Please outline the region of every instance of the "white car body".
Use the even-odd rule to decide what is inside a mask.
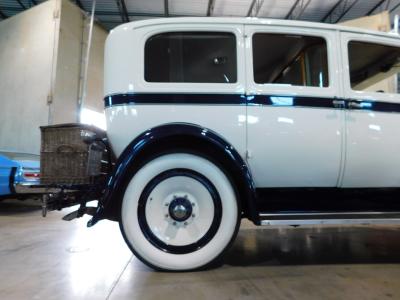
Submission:
[[[128,23],[113,29],[106,42],[105,59],[105,88],[104,95],[108,142],[117,158],[108,174],[104,185],[97,188],[101,195],[97,209],[88,225],[92,226],[100,219],[118,220],[124,239],[134,254],[151,267],[164,270],[190,270],[204,267],[220,258],[235,238],[241,218],[247,217],[257,225],[352,224],[400,223],[400,203],[397,199],[400,189],[400,99],[397,86],[398,63],[400,59],[400,40],[398,35],[316,23],[248,18],[169,18]]]
[[[400,46],[400,38],[396,35],[333,25],[305,22],[248,18],[174,18],[134,22],[122,25],[113,30],[107,39],[105,55],[105,97],[121,94],[150,93],[154,94],[183,93],[199,94],[208,93],[216,94],[261,95],[274,96],[287,102],[296,97],[313,97],[328,101],[334,99],[380,101],[400,105],[400,97],[396,94],[353,91],[350,86],[346,43],[350,40],[356,40]],[[396,113],[367,110],[355,110],[347,108],[296,106],[282,104],[272,105],[154,104],[132,104],[113,105],[106,108],[107,132],[115,153],[118,157],[133,139],[148,129],[161,125],[176,122],[192,123],[212,130],[227,140],[247,162],[257,188],[322,187],[367,188],[400,187],[400,119]],[[146,82],[144,78],[144,46],[147,39],[155,34],[176,31],[221,31],[235,33],[237,44],[237,83],[170,83]],[[329,88],[266,84],[254,83],[252,65],[252,35],[258,32],[312,35],[324,38],[328,46]]]

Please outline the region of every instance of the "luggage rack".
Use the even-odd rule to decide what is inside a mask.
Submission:
[[[80,205],[78,210],[65,216],[63,220],[71,220],[75,218],[81,217],[85,214],[95,215],[96,207],[87,207],[86,203],[93,200],[99,200],[103,191],[107,176],[112,168],[114,157],[106,136],[105,131],[90,125],[75,123],[62,124],[45,126],[40,127],[41,131],[41,180],[40,184],[23,187],[25,193],[33,193],[42,194],[42,214],[44,218],[49,210],[58,210],[75,205]]]

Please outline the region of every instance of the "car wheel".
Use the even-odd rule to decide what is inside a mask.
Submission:
[[[180,271],[197,269],[208,265],[221,256],[231,243],[236,235],[240,219],[239,209],[236,195],[230,180],[220,168],[209,160],[200,156],[184,153],[175,153],[161,156],[150,161],[137,171],[126,187],[122,202],[120,224],[122,233],[129,247],[138,258],[151,267],[160,270],[171,270]]]

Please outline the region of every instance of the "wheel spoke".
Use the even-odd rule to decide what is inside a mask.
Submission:
[[[165,229],[162,239],[163,237],[168,245],[169,241],[169,240],[173,240],[176,236],[178,232],[179,229],[175,226],[170,223]]]

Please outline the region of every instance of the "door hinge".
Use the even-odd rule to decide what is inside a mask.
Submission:
[[[47,99],[47,104],[49,105],[53,103],[53,98],[52,94],[48,94]]]

